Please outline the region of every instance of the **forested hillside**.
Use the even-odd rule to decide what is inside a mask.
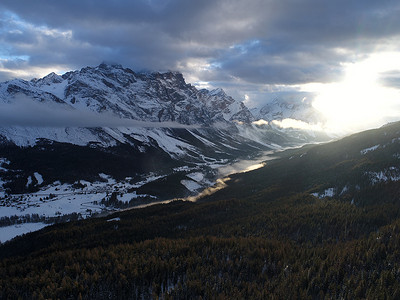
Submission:
[[[201,299],[398,299],[400,295],[400,206],[399,195],[400,123],[394,123],[378,129],[360,133],[332,143],[308,146],[283,152],[275,159],[256,171],[231,176],[227,187],[195,203],[178,201],[169,204],[125,211],[104,217],[55,225],[10,241],[0,246],[0,299],[46,299],[149,299]]]

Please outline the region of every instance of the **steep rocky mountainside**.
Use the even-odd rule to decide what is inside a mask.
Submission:
[[[182,74],[176,72],[156,73],[136,73],[119,65],[102,64],[96,67],[87,67],[77,71],[69,72],[61,76],[52,73],[42,78],[29,81],[17,79],[0,84],[0,103],[13,105],[20,110],[16,115],[21,115],[19,122],[9,124],[18,126],[4,126],[0,128],[0,135],[2,139],[21,146],[34,145],[38,138],[81,145],[86,145],[91,142],[99,143],[104,146],[112,146],[118,143],[130,143],[126,136],[133,137],[142,141],[152,138],[162,145],[164,139],[171,139],[165,131],[157,128],[191,125],[228,131],[231,138],[235,139],[238,132],[238,123],[257,132],[256,128],[250,124],[256,119],[245,105],[229,96],[221,89],[210,90],[199,90],[184,81]],[[274,131],[270,128],[262,133],[261,144],[286,144],[310,141],[312,136],[295,137],[288,133]],[[50,108],[55,109],[59,115],[63,113],[76,114],[75,118],[88,119],[98,116],[94,122],[81,122],[53,125]],[[33,114],[44,115],[42,119],[23,124],[23,115]],[[134,120],[155,123],[143,125],[128,125],[126,120]],[[34,100],[35,105],[31,111],[26,112],[32,104],[25,104]],[[176,140],[168,142],[170,144],[179,144]],[[20,98],[25,95],[24,103]],[[144,129],[152,126],[151,130]],[[249,137],[242,134],[245,139]]]
[[[204,90],[199,91],[193,86],[185,82],[182,74],[174,72],[158,73],[137,73],[118,65],[110,65],[102,64],[94,68],[88,67],[77,71],[69,72],[61,76],[51,73],[43,78],[26,81],[17,79],[0,85],[1,97],[2,101],[8,101],[20,92],[39,101],[47,103],[53,102],[65,105],[80,110],[89,110],[100,113],[105,111],[119,117],[137,120],[156,122],[163,122],[170,121],[188,125],[192,124],[208,126],[218,122],[226,123],[235,120],[250,123],[254,118],[243,103],[237,101],[225,94],[223,90],[217,89],[212,91]]]

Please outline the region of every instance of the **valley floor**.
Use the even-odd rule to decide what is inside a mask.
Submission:
[[[141,208],[158,203],[167,203],[174,200],[160,200],[157,196],[137,192],[140,187],[153,183],[168,176],[151,174],[143,176],[143,180],[135,181],[131,178],[127,178],[123,181],[118,181],[105,174],[99,174],[103,182],[89,182],[81,179],[74,184],[64,184],[57,182],[47,186],[41,187],[39,191],[33,193],[4,195],[0,198],[0,242],[4,243],[18,235],[38,230],[47,225],[92,217],[106,214],[127,208]],[[269,151],[252,159],[241,160],[227,165],[227,161],[213,162],[197,167],[181,167],[173,169],[174,173],[181,172],[185,174],[179,182],[188,192],[189,197],[185,200],[192,201],[196,199],[195,194],[206,195],[215,188],[209,188],[216,184],[215,178],[207,175],[210,169],[219,176],[227,176],[234,173],[250,170],[262,166],[261,161],[273,159],[273,151]],[[110,200],[114,193],[116,199]],[[41,177],[40,173],[35,173],[37,177]]]

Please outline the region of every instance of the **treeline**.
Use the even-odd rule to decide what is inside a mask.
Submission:
[[[103,173],[108,174],[118,180],[122,180],[127,177],[131,177],[152,172],[168,171],[175,167],[180,166],[180,163],[175,161],[167,154],[159,148],[150,148],[144,153],[140,152],[136,147],[125,144],[121,144],[107,148],[98,147],[93,145],[89,146],[81,146],[64,143],[52,142],[43,140],[38,142],[35,146],[29,147],[19,147],[14,145],[0,146],[0,157],[6,158],[10,162],[7,167],[8,171],[2,174],[2,178],[5,183],[3,186],[6,192],[10,194],[15,194],[36,192],[39,186],[34,184],[38,182],[33,176],[34,172],[39,172],[43,177],[44,185],[58,181],[72,184],[77,181],[84,180],[91,182],[103,180],[98,174]],[[26,186],[28,176],[32,176],[33,184]]]
[[[185,239],[170,239],[158,238],[137,243],[113,245],[105,248],[101,247],[54,252],[45,256],[33,256],[27,265],[22,258],[3,260],[0,265],[0,299],[15,299],[19,297],[33,299],[59,298],[64,299],[159,299],[187,299],[192,298],[212,299],[216,298],[229,299],[264,299],[268,298],[289,299],[396,299],[400,296],[400,273],[397,266],[400,258],[398,222],[380,232],[362,240],[337,244],[326,247],[302,247],[289,241],[270,240],[259,237],[236,237],[228,238],[206,237],[196,237]]]
[[[118,199],[118,196],[122,196],[125,195],[121,192],[116,192],[114,191],[110,194],[109,194],[100,201],[100,204],[105,206],[106,207],[110,207],[114,208],[123,209],[144,204],[148,204],[155,200],[157,198],[156,197],[148,195],[137,195],[137,197],[136,198],[132,198],[128,201],[122,201]],[[97,204],[97,201],[95,201],[94,204]]]
[[[28,214],[20,216],[15,215],[11,216],[4,216],[0,218],[0,227],[11,226],[11,225],[27,223],[38,223],[40,222],[48,224],[62,223],[79,220],[83,219],[81,213],[74,213],[76,212],[68,214],[60,215],[52,217],[37,214],[33,213],[34,214]]]
[[[263,299],[267,298],[318,299],[395,299],[400,296],[400,274],[398,262],[400,258],[400,231],[399,206],[391,203],[373,207],[358,207],[345,202],[319,199],[309,195],[300,194],[275,202],[258,203],[247,200],[226,200],[209,203],[196,204],[179,202],[120,213],[104,219],[92,219],[55,225],[19,238],[0,247],[0,299],[44,299],[49,298],[72,299],[173,299],[192,298]]]

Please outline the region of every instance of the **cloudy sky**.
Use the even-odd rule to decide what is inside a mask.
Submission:
[[[244,100],[248,106],[259,106],[275,97],[285,97],[312,98],[315,106],[327,116],[331,127],[345,127],[354,130],[376,126],[388,121],[400,119],[400,2],[392,0],[206,0],[199,1],[183,0],[160,0],[110,1],[90,0],[48,1],[40,0],[30,1],[0,0],[0,82],[17,77],[28,79],[43,76],[53,71],[59,73],[99,64],[103,61],[119,63],[134,70],[177,70],[183,73],[187,82],[203,87],[222,87],[238,100]]]

